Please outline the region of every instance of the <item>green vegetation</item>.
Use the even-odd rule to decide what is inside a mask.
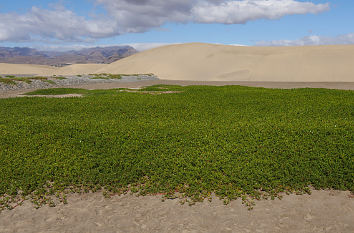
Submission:
[[[104,73],[100,74],[90,74],[90,76],[94,76],[89,78],[93,79],[122,79],[123,76],[140,76],[142,75],[153,76],[153,74],[111,74]]]
[[[25,94],[28,95],[57,95],[74,94],[89,94],[91,91],[83,89],[69,88],[53,88],[51,89],[41,89],[31,92]],[[95,92],[97,92],[96,90]]]
[[[155,85],[153,86],[146,87],[138,90],[141,91],[158,91],[156,92],[165,91],[183,91],[183,88],[181,86],[173,85],[167,85],[169,86],[163,85]]]
[[[252,205],[252,199],[276,198],[280,192],[306,193],[312,188],[321,189],[354,190],[354,92],[322,89],[307,89],[283,90],[229,86],[221,87],[195,86],[185,87],[160,85],[146,88],[141,91],[174,90],[182,93],[163,95],[148,95],[110,90],[54,89],[37,91],[38,94],[65,94],[74,93],[85,94],[84,98],[55,99],[31,98],[0,99],[0,208],[10,208],[28,197],[39,206],[44,204],[55,205],[51,197],[56,196],[65,203],[68,192],[85,192],[103,190],[105,195],[124,193],[128,191],[137,192],[141,195],[163,193],[166,198],[179,197],[192,203],[209,197],[213,192],[227,203],[233,199],[242,198],[247,205]]]
[[[120,74],[123,76],[143,76],[141,75],[148,76],[154,76],[154,74],[150,73],[146,74]]]
[[[106,80],[111,79],[122,79],[122,75],[120,74],[109,74],[104,73],[100,74],[90,74],[90,76],[94,76],[89,78],[93,79],[108,79]]]
[[[24,82],[29,84],[32,83],[33,80],[41,80],[39,81],[47,82],[51,84],[57,84],[53,81],[48,79],[48,77],[42,77],[38,76],[30,77],[18,77],[10,75],[8,75],[4,77],[6,78],[0,76],[0,82],[11,85],[16,85],[16,81],[19,82]],[[53,78],[60,79],[61,79],[61,77],[55,77]]]
[[[0,83],[3,83],[9,85],[16,85],[16,82],[11,79],[7,78],[4,78],[0,77]]]

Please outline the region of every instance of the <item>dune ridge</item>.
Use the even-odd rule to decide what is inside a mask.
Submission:
[[[168,80],[221,81],[251,81],[274,82],[354,82],[354,45],[305,46],[301,47],[250,47],[195,43],[188,43],[161,47],[138,53],[108,65],[98,64],[73,65],[60,68],[45,66],[0,64],[0,73],[15,74],[33,73],[41,75],[69,75],[93,73],[114,73],[118,74],[125,73],[153,73],[161,79]]]
[[[354,82],[354,45],[317,46],[295,47],[250,47],[219,45],[212,44],[190,43],[192,44],[172,45],[158,48],[134,55],[108,65],[101,70],[107,72],[122,72],[153,73],[162,79],[173,80],[218,81],[261,81],[284,82]]]

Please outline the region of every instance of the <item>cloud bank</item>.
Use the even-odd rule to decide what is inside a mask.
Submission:
[[[333,37],[320,36],[316,35],[307,36],[300,39],[294,40],[283,40],[265,41],[261,41],[256,44],[256,45],[261,46],[295,46],[316,45],[320,45],[341,44],[354,44],[354,33],[350,33],[352,34],[346,34]]]
[[[101,38],[106,38],[123,34],[144,32],[159,27],[168,22],[183,23],[199,23],[242,24],[252,20],[263,19],[277,19],[287,15],[302,14],[314,14],[326,11],[330,8],[328,3],[322,4],[316,4],[309,1],[283,0],[95,0],[97,4],[102,5],[108,14],[99,17],[87,18],[78,15],[71,11],[62,7],[58,7],[54,9],[43,9],[35,7],[25,14],[7,13],[0,14],[0,41],[9,41],[13,42],[41,40],[78,41],[90,41]]]

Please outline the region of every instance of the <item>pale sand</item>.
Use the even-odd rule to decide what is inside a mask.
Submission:
[[[0,63],[0,75],[9,74],[18,75],[16,74],[23,75],[52,75],[52,73],[55,73],[58,69],[59,68],[48,66],[42,65],[22,64],[14,64]]]
[[[116,196],[110,199],[105,199],[101,193],[69,196],[69,205],[61,204],[53,208],[45,206],[37,210],[29,202],[11,211],[0,212],[0,232],[5,233],[21,232],[50,233],[70,232],[81,233],[98,232],[107,233],[120,232],[125,233],[142,232],[146,233],[167,232],[171,233],[190,232],[211,233],[232,232],[277,232],[281,233],[318,232],[325,232],[350,233],[354,232],[354,201],[349,192],[329,191],[313,191],[312,195],[294,195],[286,196],[281,200],[269,200],[257,201],[256,205],[253,210],[249,211],[242,205],[240,200],[234,201],[226,206],[217,199],[211,202],[205,201],[194,206],[180,205],[178,200],[169,200],[162,202],[161,197],[151,196],[146,197],[122,196]]]
[[[37,75],[41,76],[64,75],[68,75],[66,76],[75,75],[82,75],[95,73],[97,70],[101,69],[107,65],[103,64],[79,64],[71,65],[63,67],[55,67],[42,65],[22,64],[10,64],[0,63],[0,74],[7,75],[5,74],[22,75]]]
[[[59,75],[84,75],[96,73],[97,71],[107,66],[106,64],[74,64],[76,65],[72,65],[59,68],[58,69],[54,74]]]
[[[98,70],[108,65],[102,64],[76,64],[63,67],[57,67],[41,65],[23,64],[12,64],[0,63],[0,75],[12,74],[15,75],[38,75],[42,76],[63,75],[82,75],[95,73]]]
[[[272,82],[354,82],[354,45],[309,46],[297,47],[246,47],[222,45],[195,43],[183,44],[166,46],[138,53],[108,65],[102,64],[94,64],[74,65],[58,68],[46,66],[28,65],[0,64],[0,74],[26,74],[51,75],[72,75],[96,73],[115,73],[119,74],[148,73],[153,73],[161,79],[168,80],[203,81],[249,81]]]
[[[15,97],[33,97],[50,98],[70,98],[83,97],[83,95],[81,94],[71,94],[55,95],[22,95],[20,94]]]
[[[111,64],[97,71],[99,72],[114,73],[153,73],[161,79],[170,80],[220,81],[253,81],[294,82],[354,82],[354,45],[317,46],[291,47],[246,47],[195,43],[189,44],[171,45],[150,50],[136,54]]]

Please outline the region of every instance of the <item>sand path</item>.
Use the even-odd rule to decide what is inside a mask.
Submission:
[[[187,233],[196,232],[213,232],[217,233],[226,232],[320,232],[336,232],[345,233],[354,232],[354,201],[349,192],[331,191],[313,191],[312,195],[294,195],[286,196],[281,200],[268,200],[258,201],[254,209],[249,211],[237,200],[226,206],[217,199],[211,202],[198,203],[194,206],[180,205],[178,200],[169,200],[162,202],[160,197],[153,196],[143,197],[137,197],[129,195],[123,196],[115,196],[110,199],[105,199],[101,193],[79,195],[77,194],[69,196],[69,204],[65,205],[61,204],[53,208],[45,206],[37,210],[28,202],[13,210],[0,213],[0,232],[5,233],[23,232],[48,233],[72,232],[79,233],[100,232],[105,233],[120,232],[124,233],[137,232],[151,233],[160,232],[183,232]]]

